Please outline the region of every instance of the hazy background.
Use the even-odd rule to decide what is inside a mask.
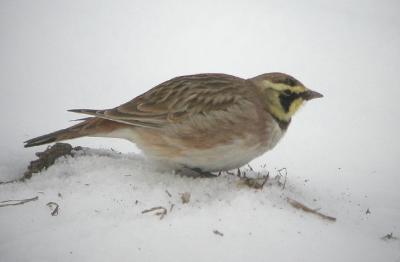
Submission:
[[[185,1],[35,1],[1,0],[0,5],[0,107],[2,114],[1,145],[0,160],[7,177],[18,165],[21,169],[36,149],[22,149],[24,140],[70,125],[69,120],[82,117],[65,111],[72,108],[110,108],[127,101],[161,82],[178,75],[208,72],[221,72],[248,78],[265,72],[280,71],[294,75],[307,86],[324,94],[324,98],[310,103],[295,117],[287,135],[274,151],[264,156],[262,160],[277,165],[289,165],[308,172],[315,167],[324,167],[327,171],[339,168],[351,170],[347,175],[356,179],[361,187],[370,172],[379,172],[378,186],[397,187],[399,180],[396,174],[400,152],[399,131],[400,107],[399,103],[400,35],[399,1],[391,1]],[[120,140],[90,138],[72,141],[76,145],[113,148],[126,152],[138,150],[131,144]],[[329,177],[328,173],[320,173],[321,180]]]
[[[324,236],[331,236],[331,231],[344,235],[327,248],[335,247],[338,242],[352,251],[355,258],[364,249],[378,256],[383,249],[366,248],[352,239],[367,239],[365,235],[378,242],[383,234],[392,232],[399,237],[400,206],[399,202],[400,110],[400,1],[295,1],[114,1],[56,0],[40,1],[0,0],[0,109],[2,113],[0,137],[0,181],[20,177],[36,151],[46,147],[23,149],[23,141],[74,124],[67,121],[83,116],[67,112],[70,108],[87,108],[102,109],[116,106],[133,98],[159,83],[179,75],[210,72],[220,72],[247,78],[266,72],[280,71],[293,75],[310,88],[325,94],[324,98],[310,102],[295,116],[287,134],[274,150],[254,161],[252,165],[258,167],[265,162],[270,170],[287,167],[289,181],[297,185],[305,180],[303,191],[318,196],[322,207],[332,204],[330,210],[341,219],[336,226],[323,226]],[[125,152],[139,152],[133,144],[115,139],[83,138],[70,142],[74,145],[116,149]],[[277,251],[279,256],[287,251],[283,243],[297,234],[294,228],[291,235],[278,233],[268,237],[270,243],[275,243],[274,238],[281,236]],[[17,185],[4,186],[4,199],[22,188],[36,190],[32,185]],[[191,227],[197,213],[192,208],[182,218]],[[17,213],[27,209],[2,210],[11,217],[19,218],[26,217]],[[229,206],[216,207],[236,224],[235,216],[229,216]],[[50,171],[47,175],[55,180],[48,188],[58,185],[63,173],[53,176]],[[379,244],[394,254],[399,250],[397,242],[390,246]],[[35,182],[39,192],[46,186],[46,177]],[[308,228],[314,229],[317,239],[321,232],[312,219]],[[15,246],[26,236],[24,232],[12,238]],[[303,246],[316,245],[315,236],[310,236]],[[77,188],[73,187],[68,192],[80,202]],[[238,193],[237,201],[243,201],[251,192]],[[6,219],[11,226],[8,234],[20,225]],[[367,207],[373,212],[368,221],[364,218]],[[297,223],[288,223],[289,227],[302,227],[303,219]],[[3,240],[3,246],[12,255],[13,250],[7,248],[8,240]],[[266,216],[278,209],[262,209]],[[254,218],[250,216],[245,222],[252,226]],[[245,202],[238,209],[252,207]],[[109,193],[111,200],[119,187]],[[145,228],[158,229],[149,222]],[[81,225],[92,225],[91,218]],[[276,216],[277,225],[281,225],[281,217]],[[164,240],[169,239],[169,231],[165,231]],[[352,227],[340,227],[349,221]],[[97,233],[97,225],[93,224],[92,231]],[[31,235],[32,243],[36,243],[35,235]],[[82,171],[87,175],[90,165]],[[103,187],[93,187],[94,193]],[[203,243],[214,243],[202,238]],[[260,246],[265,236],[260,236]],[[112,157],[106,163],[114,163]],[[81,212],[89,212],[85,206]],[[292,219],[289,214],[283,220]],[[177,179],[178,185],[185,182]],[[214,217],[204,213],[210,219]]]
[[[400,108],[399,104],[400,34],[397,1],[310,1],[306,3],[273,1],[231,2],[151,1],[145,2],[117,1],[18,1],[1,1],[0,75],[2,124],[2,161],[24,166],[23,160],[37,149],[22,149],[22,142],[26,139],[68,126],[68,120],[81,117],[64,110],[72,108],[107,108],[116,106],[140,94],[158,83],[178,75],[206,72],[221,72],[246,77],[251,77],[265,72],[280,71],[294,75],[309,87],[324,94],[325,98],[308,104],[295,118],[287,135],[274,152],[264,156],[264,160],[275,165],[291,165],[303,170],[323,166],[327,171],[339,168],[352,171],[351,177],[357,177],[358,184],[368,183],[366,176],[371,172],[379,172],[376,186],[399,186],[394,180],[385,185],[386,177],[400,182],[396,173],[400,154],[399,131]],[[130,143],[107,139],[83,139],[74,141],[74,144],[114,148],[124,151],[136,150]],[[320,173],[321,178],[326,178],[327,174]]]

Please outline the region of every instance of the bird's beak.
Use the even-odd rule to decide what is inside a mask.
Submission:
[[[323,95],[315,91],[311,90],[306,90],[308,91],[303,92],[301,96],[302,96],[303,99],[307,101],[312,99],[319,98],[323,97]]]

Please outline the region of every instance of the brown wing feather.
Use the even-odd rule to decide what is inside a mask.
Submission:
[[[173,123],[181,122],[186,120],[192,116],[199,114],[206,114],[216,111],[224,111],[237,104],[241,100],[245,99],[248,92],[245,88],[247,84],[244,79],[224,74],[202,74],[195,75],[176,77],[157,86],[145,93],[122,105],[113,109],[107,110],[91,111],[91,114],[103,118],[127,124],[155,128],[161,127]],[[89,112],[80,111],[84,114]]]

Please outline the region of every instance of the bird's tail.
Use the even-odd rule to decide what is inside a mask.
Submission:
[[[86,118],[80,120],[84,120],[84,121],[76,125],[63,129],[44,135],[28,140],[23,143],[25,143],[24,147],[30,147],[37,146],[50,143],[55,142],[76,138],[89,135],[87,126],[88,127],[93,123],[96,118]]]

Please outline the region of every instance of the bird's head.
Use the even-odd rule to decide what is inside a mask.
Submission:
[[[306,101],[316,98],[324,97],[319,93],[306,88],[300,81],[289,75],[282,73],[266,73],[249,79],[259,90],[261,93],[263,102],[265,109],[275,117],[281,121],[288,122],[297,111]]]

